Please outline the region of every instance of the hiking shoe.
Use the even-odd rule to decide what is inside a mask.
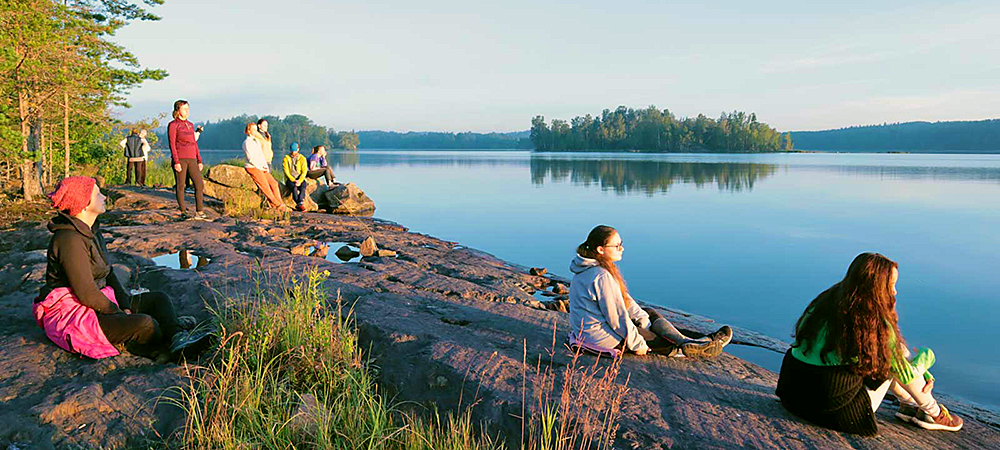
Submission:
[[[179,316],[177,319],[177,323],[180,328],[185,330],[189,330],[194,328],[198,323],[196,319],[192,316]]]
[[[207,214],[202,211],[197,211],[193,216],[189,216],[190,219],[194,220],[198,220],[205,221],[209,220]]]
[[[898,410],[895,414],[897,418],[905,422],[915,423],[916,417],[920,411],[916,406],[903,403],[901,403]]]
[[[960,417],[951,414],[943,405],[939,405],[941,410],[937,417],[932,417],[922,411],[918,415],[914,417],[915,424],[925,429],[930,430],[960,431],[964,423]]]
[[[716,357],[722,353],[722,341],[713,339],[711,342],[690,342],[681,345],[681,349],[684,355],[688,357],[700,358],[705,357]]]
[[[175,333],[171,340],[170,349],[171,355],[175,358],[182,356],[188,357],[196,355],[207,348],[211,341],[212,331],[209,327],[202,327],[192,330],[182,330]]]
[[[719,341],[721,344],[720,348],[728,345],[731,341],[733,336],[733,332],[730,326],[724,326],[715,332],[711,333],[706,336],[710,337],[714,341]]]

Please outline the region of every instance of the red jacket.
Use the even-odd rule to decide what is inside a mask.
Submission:
[[[175,119],[168,124],[168,140],[171,153],[171,157],[174,164],[178,164],[180,159],[196,159],[198,163],[202,163],[200,152],[198,147],[193,124],[189,121],[185,120]]]

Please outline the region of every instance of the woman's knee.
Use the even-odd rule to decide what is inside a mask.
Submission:
[[[161,335],[159,323],[151,316],[146,314],[137,313],[130,315],[130,320],[133,329],[132,334],[132,340],[138,343],[143,344],[155,341],[159,339]]]

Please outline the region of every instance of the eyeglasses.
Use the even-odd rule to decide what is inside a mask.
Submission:
[[[602,247],[609,248],[616,248],[620,251],[623,250],[624,246],[623,247],[623,242],[624,241],[620,242],[616,245],[606,245]]]

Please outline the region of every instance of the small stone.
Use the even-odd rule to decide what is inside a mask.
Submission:
[[[349,246],[345,245],[338,249],[335,253],[336,256],[343,261],[347,261],[353,258],[360,256],[360,253],[352,249]]]
[[[360,254],[367,257],[375,255],[378,250],[377,244],[372,236],[370,236],[361,243],[360,248]]]
[[[324,258],[327,256],[329,249],[329,245],[325,244],[318,244],[314,246],[314,247],[310,255],[315,257]]]
[[[532,275],[539,276],[544,275],[547,273],[547,269],[543,267],[536,268],[534,267],[529,269],[529,273]]]
[[[378,257],[394,257],[398,254],[394,251],[385,249],[378,249],[376,253]]]
[[[557,283],[552,285],[552,292],[556,294],[567,294],[570,292],[569,291],[566,286],[562,284]]]
[[[308,244],[302,244],[295,246],[290,249],[291,254],[296,255],[300,255],[305,256],[309,255],[311,246]]]
[[[299,406],[295,414],[289,423],[292,428],[303,429],[316,422],[321,416],[322,412],[322,407],[319,403],[317,398],[312,394],[305,394],[300,397],[302,402]]]
[[[554,300],[556,301],[546,302],[545,305],[546,309],[565,313],[569,313],[569,305],[568,301],[562,300]]]

